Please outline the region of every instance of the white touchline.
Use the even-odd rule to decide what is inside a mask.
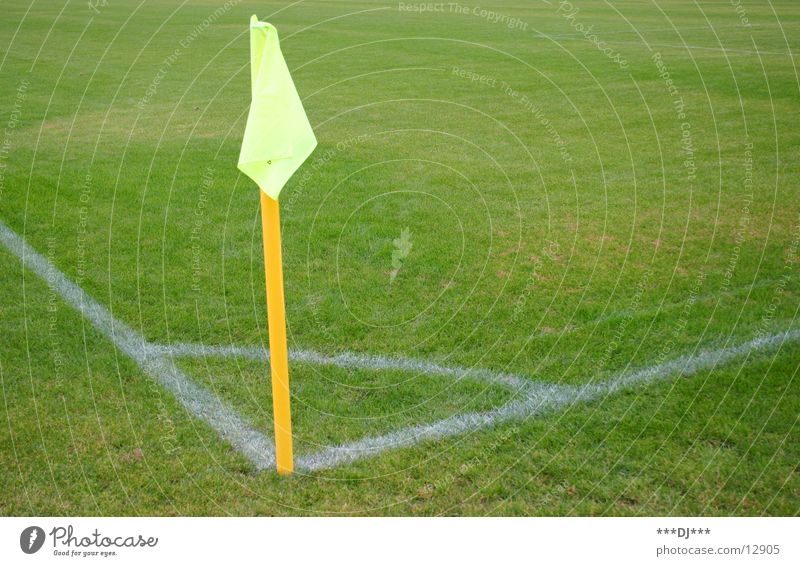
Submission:
[[[590,401],[640,385],[645,385],[677,375],[690,375],[752,352],[779,347],[783,342],[800,340],[800,330],[790,330],[782,333],[764,336],[729,348],[703,351],[640,370],[621,374],[605,381],[576,386],[535,381],[519,375],[482,369],[444,366],[416,359],[383,357],[346,352],[334,355],[327,355],[307,350],[293,350],[289,355],[294,362],[371,370],[397,370],[452,377],[456,379],[475,379],[507,387],[516,392],[517,399],[490,411],[459,414],[433,423],[418,425],[336,446],[327,447],[315,453],[296,456],[297,471],[322,470],[374,456],[388,450],[410,446],[426,440],[442,438],[478,430],[511,420],[520,420],[578,403]],[[0,221],[0,241],[32,271],[46,282],[120,349],[130,356],[153,379],[168,389],[189,412],[207,423],[240,452],[259,470],[273,468],[275,463],[273,441],[250,425],[235,411],[179,370],[172,361],[172,357],[197,356],[242,357],[265,361],[269,351],[258,347],[220,346],[197,344],[156,344],[147,342],[143,336],[118,319],[25,242],[22,238]]]
[[[36,251],[0,220],[0,239],[6,248],[20,259],[23,265],[49,284],[51,288],[93,324],[95,328],[108,338],[139,365],[146,374],[170,391],[181,404],[194,416],[206,422],[259,469],[274,467],[274,449],[272,440],[253,428],[236,412],[200,385],[196,384],[187,376],[167,357],[154,355],[148,350],[145,338],[127,325],[113,317],[111,313]]]

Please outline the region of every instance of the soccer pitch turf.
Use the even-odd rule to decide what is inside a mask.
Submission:
[[[800,81],[797,70],[800,6],[789,1],[746,4],[694,1],[410,3],[372,2],[214,2],[5,3],[0,29],[2,104],[0,143],[0,384],[2,397],[0,515],[406,514],[539,515],[796,515],[799,511],[800,325],[797,321],[800,266]],[[293,419],[299,471],[287,479],[272,471],[272,417],[257,188],[235,169],[250,98],[248,22],[252,12],[278,27],[283,52],[320,145],[281,193]]]

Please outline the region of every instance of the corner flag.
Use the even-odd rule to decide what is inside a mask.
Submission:
[[[276,200],[284,185],[316,147],[317,142],[281,52],[277,30],[270,23],[260,22],[254,14],[250,21],[251,78],[252,100],[238,162],[238,168],[256,182],[263,191]]]
[[[293,469],[291,419],[286,332],[278,199],[283,186],[313,151],[317,143],[281,51],[277,31],[270,23],[260,22],[254,14],[250,22],[251,80],[252,99],[237,167],[260,186],[260,199],[266,283],[270,360],[272,384],[277,471],[281,474],[291,474]]]

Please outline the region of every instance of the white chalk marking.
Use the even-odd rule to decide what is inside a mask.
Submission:
[[[578,403],[587,402],[641,385],[647,385],[677,375],[688,376],[753,352],[777,347],[788,341],[800,340],[800,329],[782,333],[758,338],[730,348],[702,351],[695,355],[685,356],[644,369],[619,375],[604,382],[575,386],[531,382],[526,391],[525,398],[486,412],[477,412],[461,414],[426,425],[418,425],[391,432],[384,435],[363,438],[357,441],[327,448],[315,454],[299,457],[296,462],[296,468],[306,471],[322,470],[374,456],[388,450],[412,446],[426,440],[433,440],[466,433],[493,426],[511,420],[519,420],[550,412]]]
[[[291,351],[290,358],[297,362],[357,369],[407,371],[481,380],[511,388],[523,398],[489,411],[459,414],[430,424],[416,425],[378,436],[365,437],[354,442],[328,447],[316,453],[296,456],[296,469],[310,472],[334,467],[377,455],[388,450],[412,446],[423,441],[443,438],[487,428],[511,420],[521,420],[581,402],[587,402],[641,385],[647,385],[677,375],[688,376],[753,352],[779,347],[784,342],[800,340],[800,329],[757,338],[734,347],[704,351],[633,372],[624,373],[603,382],[574,386],[532,381],[517,375],[486,370],[445,366],[408,358],[392,358],[351,353],[328,355],[306,350]],[[268,351],[263,348],[230,346],[208,346],[201,344],[154,344],[119,320],[31,247],[0,220],[0,241],[30,269],[47,283],[118,347],[132,358],[152,378],[169,390],[189,412],[207,423],[251,461],[258,470],[274,467],[273,441],[253,428],[240,416],[205,389],[195,383],[175,366],[170,358],[185,356],[238,356],[260,360],[268,359]]]
[[[274,466],[274,450],[272,441],[246,423],[241,416],[204,388],[196,384],[175,366],[172,360],[167,357],[152,354],[144,337],[124,323],[114,318],[111,313],[30,246],[25,240],[0,221],[0,240],[7,249],[21,260],[23,265],[42,279],[70,305],[91,322],[94,327],[137,363],[147,375],[169,390],[175,397],[191,414],[207,423],[240,452],[258,469],[264,469]]]
[[[524,389],[530,385],[530,381],[526,378],[509,373],[478,368],[450,367],[412,358],[388,357],[347,352],[331,355],[308,350],[290,350],[289,359],[294,362],[325,366],[332,366],[348,369],[358,369],[374,371],[394,370],[422,374],[447,376],[458,380],[467,379],[481,381],[506,387],[516,391]],[[155,354],[173,357],[239,357],[261,361],[270,357],[266,348],[229,345],[211,345],[187,343],[174,344],[151,344],[147,347]]]

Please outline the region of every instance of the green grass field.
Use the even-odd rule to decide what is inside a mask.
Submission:
[[[248,21],[252,13],[273,23],[320,146],[281,193],[289,348],[333,355],[345,352],[512,373],[532,381],[576,386],[797,329],[800,292],[800,78],[800,5],[790,0],[742,3],[665,0],[444,3],[422,14],[415,3],[355,2],[112,1],[35,3],[4,1],[0,23],[0,220],[111,312],[152,343],[259,347],[267,345],[258,192],[235,167],[250,99]],[[800,511],[800,343],[793,339],[718,364],[545,413],[377,454],[345,465],[286,477],[256,471],[247,459],[183,406],[6,247],[0,246],[0,379],[2,390],[0,515],[286,515],[303,514],[474,515],[797,515]],[[295,442],[299,454],[515,402],[517,393],[491,383],[412,371],[353,369],[298,362],[291,365]],[[271,438],[272,411],[267,362],[221,355],[176,359],[177,366]]]

